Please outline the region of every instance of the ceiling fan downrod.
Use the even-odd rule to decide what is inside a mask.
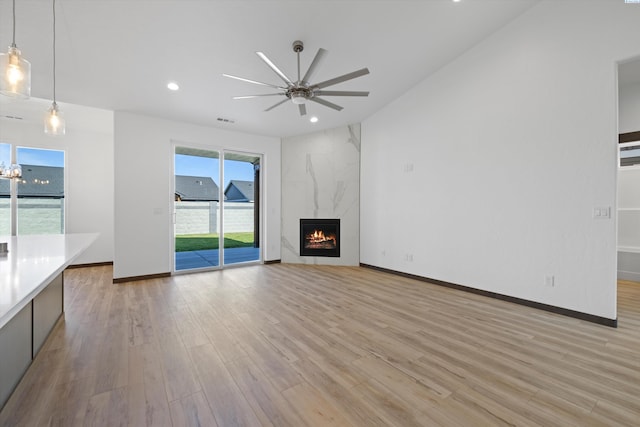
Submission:
[[[296,84],[299,85],[301,84],[300,77],[300,54],[304,49],[303,41],[297,40],[292,43],[293,50],[297,55],[297,80]]]

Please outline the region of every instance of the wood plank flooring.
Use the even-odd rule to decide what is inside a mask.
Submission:
[[[640,283],[619,282],[619,327],[615,329],[364,268],[289,265],[277,264],[233,269],[112,285],[112,267],[92,267],[65,271],[65,314],[0,415],[0,426],[408,426],[640,426]]]

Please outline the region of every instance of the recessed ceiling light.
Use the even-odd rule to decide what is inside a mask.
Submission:
[[[314,123],[318,122],[318,118],[315,116],[314,116],[310,118],[310,122],[313,123]]]
[[[179,89],[179,85],[175,82],[169,82],[167,85],[167,87],[169,90],[176,91]]]

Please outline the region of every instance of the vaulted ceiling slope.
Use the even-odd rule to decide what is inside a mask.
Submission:
[[[117,111],[126,111],[203,125],[272,136],[292,136],[360,121],[379,109],[534,5],[538,0],[408,0],[372,1],[357,0],[233,1],[58,0],[57,5],[57,99],[60,104],[69,103]],[[369,90],[370,97],[341,98],[332,100],[345,108],[339,112],[311,102],[307,117],[299,117],[297,106],[288,103],[268,112],[263,111],[274,103],[274,97],[234,100],[231,96],[269,92],[269,88],[224,78],[221,74],[226,73],[279,85],[282,80],[254,53],[261,50],[284,72],[294,78],[297,72],[296,57],[291,47],[293,40],[303,40],[306,49],[301,53],[301,69],[306,70],[319,47],[329,52],[314,78],[318,82],[367,66],[369,75],[334,86],[333,90]],[[16,0],[16,43],[32,66],[32,97],[48,99],[52,97],[52,25],[51,0]],[[0,47],[3,51],[11,42],[11,0],[0,0]],[[169,81],[178,82],[180,90],[172,93],[165,88]],[[5,102],[3,114],[9,114],[12,107]],[[318,123],[309,123],[310,116],[318,116]]]

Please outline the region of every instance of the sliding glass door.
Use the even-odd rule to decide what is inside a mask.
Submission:
[[[261,261],[260,240],[260,169],[261,157],[256,154],[236,153],[181,146],[175,146],[174,161],[174,238],[175,245],[174,271],[216,269],[227,265]]]
[[[174,270],[211,269],[221,265],[219,245],[220,223],[220,189],[218,185],[220,174],[220,155],[218,151],[189,148],[176,146],[174,160],[174,235],[175,247]]]
[[[225,184],[223,210],[223,253],[224,265],[227,265],[260,260],[260,246],[259,242],[260,230],[260,181],[259,177],[260,171],[260,156],[253,154],[225,152],[224,157],[224,180]]]

